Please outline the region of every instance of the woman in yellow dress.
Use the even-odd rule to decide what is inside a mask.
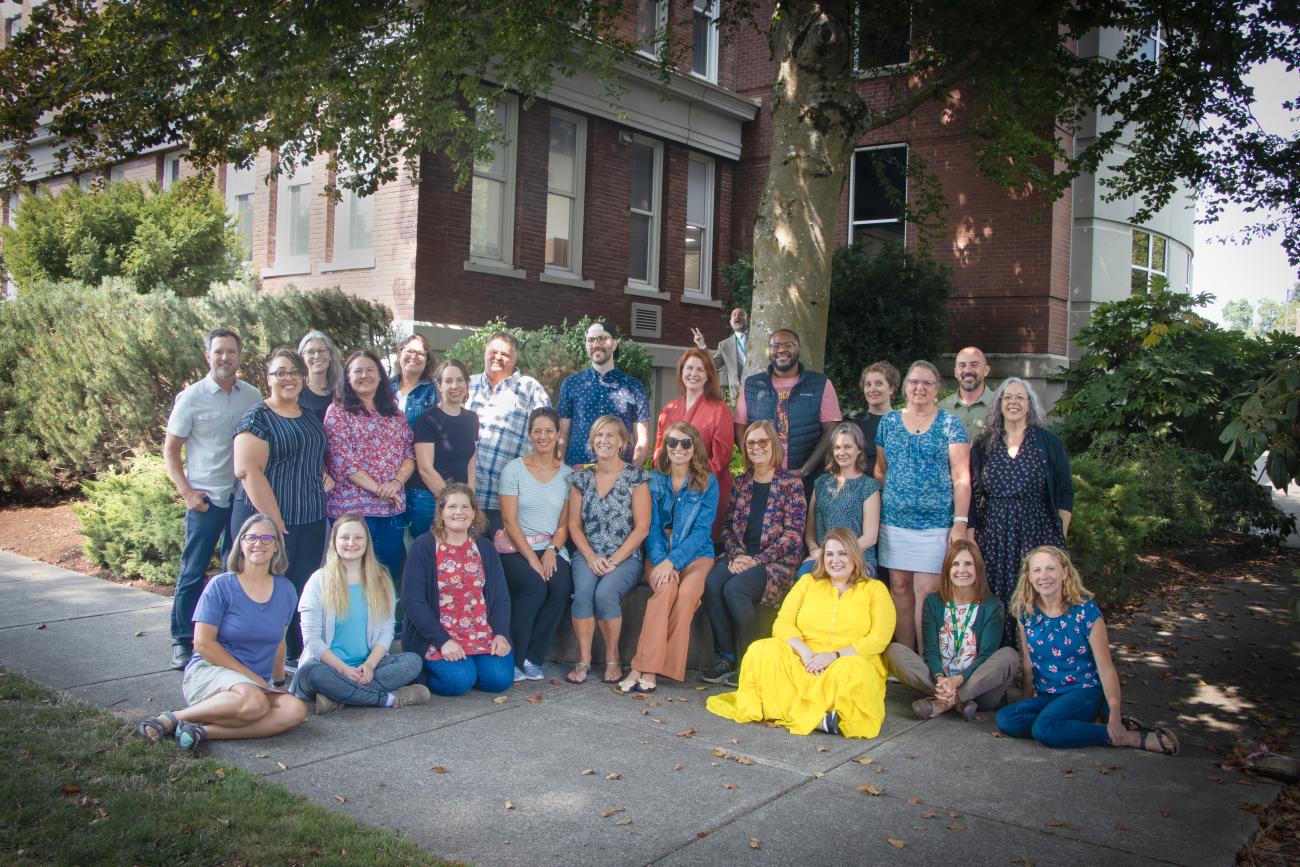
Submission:
[[[739,722],[772,721],[789,729],[792,734],[805,735],[816,729],[849,737],[871,738],[877,735],[883,722],[886,671],[882,656],[892,637],[896,616],[887,586],[867,574],[855,535],[843,527],[828,532],[813,572],[800,578],[784,600],[770,638],[754,642],[743,657],[738,691],[709,697],[706,707],[712,713]]]

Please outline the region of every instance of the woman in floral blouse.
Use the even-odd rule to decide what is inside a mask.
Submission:
[[[1024,558],[1017,587],[1012,597],[1011,612],[1018,622],[1024,682],[1023,699],[998,711],[996,719],[999,730],[1012,737],[1034,739],[1052,748],[1074,748],[1106,744],[1177,755],[1180,748],[1178,738],[1162,728],[1148,728],[1136,719],[1121,715],[1121,684],[1110,655],[1107,629],[1100,611],[1066,552],[1052,546],[1039,546]]]
[[[571,490],[568,514],[570,537],[579,553],[572,565],[574,591],[571,615],[574,632],[579,644],[579,662],[565,678],[572,684],[585,683],[589,672],[595,624],[598,619],[607,657],[603,682],[617,684],[623,676],[619,653],[622,614],[620,600],[635,586],[642,573],[641,545],[648,533],[652,517],[647,472],[624,461],[621,455],[630,440],[626,426],[617,416],[602,416],[593,423],[588,436],[589,446],[597,461],[570,475]]]
[[[415,469],[412,432],[384,381],[379,359],[370,351],[357,351],[347,358],[338,397],[326,412],[324,424],[328,445],[327,470],[336,481],[327,501],[327,514],[332,520],[349,513],[365,516],[376,556],[397,582],[405,556],[404,534],[406,521],[405,483]]]
[[[473,687],[488,692],[503,692],[513,684],[514,662],[510,641],[511,603],[501,561],[491,541],[483,536],[487,523],[470,487],[452,481],[443,488],[431,532],[420,535],[410,548],[402,584],[405,615],[402,637],[402,649],[422,655],[430,691],[443,696],[463,695]]]

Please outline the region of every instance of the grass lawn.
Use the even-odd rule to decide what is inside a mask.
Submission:
[[[0,672],[0,805],[0,863],[9,864],[219,864],[264,865],[294,864],[443,865],[412,842],[387,831],[369,828],[311,802],[253,774],[219,762],[189,757],[171,742],[153,745],[135,737],[122,722],[105,711],[77,702],[13,673]]]

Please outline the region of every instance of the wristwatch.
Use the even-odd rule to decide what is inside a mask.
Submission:
[[[288,677],[277,680],[271,680],[271,686],[278,689],[284,687],[287,683]]]

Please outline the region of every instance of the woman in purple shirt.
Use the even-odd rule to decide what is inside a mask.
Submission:
[[[257,513],[243,523],[227,563],[229,571],[212,578],[200,598],[194,616],[194,655],[186,667],[181,689],[189,706],[177,712],[165,711],[139,723],[136,734],[155,742],[172,735],[184,749],[193,749],[205,740],[270,737],[293,728],[306,720],[306,704],[285,691],[285,634],[297,605],[297,594],[290,580],[281,576],[287,566],[282,534],[268,516]]]

